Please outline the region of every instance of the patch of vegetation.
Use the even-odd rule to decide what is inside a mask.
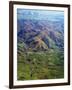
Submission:
[[[45,79],[50,79],[63,78],[64,76],[64,56],[63,51],[61,51],[57,49],[58,50],[54,49],[56,50],[52,49],[50,49],[47,51],[33,52],[34,51],[26,52],[28,53],[22,52],[18,53],[18,57],[17,61],[18,59],[17,63],[18,61],[17,65],[18,63],[17,68],[17,79],[20,80],[30,80]]]

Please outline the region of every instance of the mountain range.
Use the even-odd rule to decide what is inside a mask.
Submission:
[[[63,50],[64,46],[64,22],[62,20],[58,21],[54,21],[42,20],[30,20],[22,19],[18,19],[17,22],[18,29],[17,30],[17,36],[18,46],[19,46],[23,49],[24,47],[24,50],[29,50],[38,51],[52,49],[56,48],[61,49]]]

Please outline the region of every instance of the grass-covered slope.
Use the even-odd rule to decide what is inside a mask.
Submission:
[[[18,70],[17,77],[18,75],[18,80],[27,80],[42,79],[48,79],[63,78],[64,76],[64,59],[63,52],[61,51],[55,50],[51,50],[50,48],[50,50],[42,52],[32,52],[22,53],[18,54]]]

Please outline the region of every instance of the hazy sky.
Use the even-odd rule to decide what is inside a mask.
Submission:
[[[55,11],[49,10],[51,11],[47,10],[42,10],[28,9],[17,9],[17,18],[20,19],[29,19],[42,20],[57,20],[64,19],[64,12],[62,11]]]

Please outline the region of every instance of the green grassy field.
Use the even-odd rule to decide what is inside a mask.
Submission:
[[[47,51],[33,52],[32,51],[24,53],[26,52],[21,52],[18,54],[18,58],[17,61],[18,59],[17,64],[18,64],[17,67],[17,79],[20,80],[30,80],[45,79],[51,79],[64,78],[64,56],[63,51],[59,51],[58,49],[56,50],[50,49]]]

